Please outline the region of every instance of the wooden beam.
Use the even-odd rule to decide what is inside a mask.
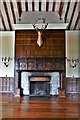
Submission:
[[[47,0],[46,5],[46,11],[48,11],[49,6],[49,2]]]
[[[12,29],[11,22],[9,16],[7,8],[6,2],[3,2],[4,7],[7,18],[10,29],[11,31]]]
[[[60,2],[59,13],[61,19],[63,9],[64,3],[65,2]]]
[[[6,29],[5,23],[1,12],[0,10],[0,15],[2,23],[3,25],[5,31]]]
[[[16,19],[14,11],[13,3],[11,2],[10,1],[10,5],[12,12],[14,23],[15,25],[16,23]]]
[[[28,2],[25,2],[25,8],[27,12],[28,10]]]
[[[19,16],[20,18],[21,16],[22,11],[21,6],[21,0],[18,2],[18,0],[16,0],[17,7]]]
[[[80,18],[80,10],[79,13],[74,26],[74,29],[76,29],[78,23]]]
[[[67,5],[67,9],[65,15],[65,24],[67,20],[67,17],[70,5],[70,0]]]
[[[39,0],[39,11],[41,11],[41,0]]]
[[[56,4],[55,0],[54,0],[53,4],[52,11],[55,11],[55,6]]]
[[[76,7],[78,2],[75,2],[73,10],[71,17],[69,24],[68,30],[69,28],[70,30],[70,28],[73,18],[75,11]]]
[[[34,0],[32,3],[32,11],[34,11]]]

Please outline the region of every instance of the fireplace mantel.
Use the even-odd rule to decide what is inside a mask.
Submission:
[[[50,81],[51,77],[52,76],[29,76],[29,80],[32,81]]]

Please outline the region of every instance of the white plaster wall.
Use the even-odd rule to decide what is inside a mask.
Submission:
[[[7,74],[7,77],[14,77],[14,57],[15,43],[15,32],[13,31],[3,31],[1,32],[0,33],[0,77],[5,77]],[[6,67],[2,61],[2,57],[9,57],[13,58],[10,62],[8,67]]]
[[[80,61],[78,64],[75,68],[71,68],[70,66],[70,62],[68,61],[67,60],[68,59],[70,59],[75,58],[75,59],[79,58],[80,60],[80,51],[79,53],[80,49],[80,39],[79,34],[80,36],[80,31],[66,31],[66,44],[65,42],[66,46],[66,51],[65,49],[66,53],[66,58],[67,58],[66,61],[66,77],[80,77]]]

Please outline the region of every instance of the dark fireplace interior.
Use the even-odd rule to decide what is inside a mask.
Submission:
[[[30,96],[50,96],[50,76],[39,76],[33,77],[35,76],[30,76]]]
[[[30,95],[33,96],[45,96],[50,95],[50,86],[49,82],[45,82],[41,81],[43,82],[40,81],[36,82],[38,81],[32,82],[31,80],[30,85]]]

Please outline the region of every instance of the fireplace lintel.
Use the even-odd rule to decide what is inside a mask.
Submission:
[[[29,76],[29,80],[32,81],[50,81],[51,80],[51,76],[37,76],[31,75],[33,76]]]

